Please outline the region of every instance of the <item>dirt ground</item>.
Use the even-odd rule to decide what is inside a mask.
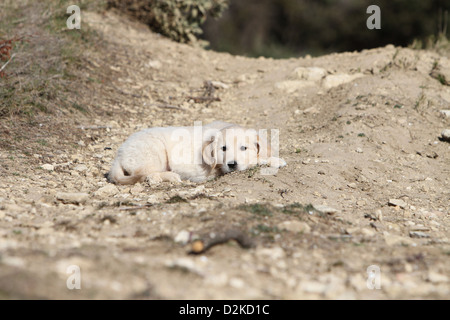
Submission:
[[[439,139],[442,131],[450,127],[450,118],[440,111],[450,108],[450,60],[435,53],[391,46],[367,51],[283,60],[245,58],[178,44],[149,31],[145,26],[109,11],[103,14],[83,11],[83,23],[94,31],[103,43],[100,49],[84,53],[87,65],[79,72],[80,104],[89,106],[89,112],[76,114],[62,112],[55,115],[41,115],[24,139],[12,139],[8,134],[14,123],[2,122],[0,157],[0,298],[125,299],[448,299],[450,295],[450,165],[450,144]],[[115,186],[104,179],[118,147],[133,132],[152,126],[193,125],[194,121],[210,122],[214,120],[224,120],[255,128],[279,129],[280,155],[289,164],[274,175],[261,175],[261,169],[229,174],[205,183]],[[190,254],[193,239],[218,235],[229,229],[249,239],[253,246],[246,248],[231,240],[199,254]],[[67,286],[73,265],[80,267],[81,289],[70,290]],[[369,288],[367,269],[371,266],[379,271],[380,288]],[[205,85],[205,81],[218,81],[215,91]],[[221,101],[196,99],[213,95]]]

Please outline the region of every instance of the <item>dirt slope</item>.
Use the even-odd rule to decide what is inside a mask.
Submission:
[[[42,149],[25,151],[0,149],[0,298],[92,298],[228,299],[379,298],[448,298],[450,294],[449,202],[450,198],[450,144],[438,139],[443,129],[449,128],[450,121],[440,110],[450,109],[450,87],[444,83],[450,76],[450,60],[433,53],[389,46],[373,50],[311,58],[279,60],[238,57],[177,44],[148,31],[146,27],[110,12],[101,14],[86,12],[82,19],[104,42],[103,50],[86,52],[87,65],[80,73],[81,101],[90,107],[91,115],[82,115],[74,120],[68,115],[44,122],[35,135],[43,137]],[[224,120],[255,128],[280,130],[280,155],[289,164],[275,175],[263,175],[257,170],[232,174],[202,184],[113,186],[104,177],[119,145],[133,132],[149,126],[192,125],[194,121],[207,121]],[[246,250],[232,240],[198,255],[188,254],[191,245],[182,243],[194,235],[217,234],[226,229],[238,230],[251,239],[254,247]],[[81,290],[69,290],[66,285],[70,265],[79,265],[81,272]],[[367,268],[373,265],[380,267],[382,288],[372,290],[367,287]],[[195,98],[209,94],[219,97],[221,101],[199,101]],[[219,81],[223,86],[212,91],[204,81]],[[313,210],[309,205],[325,205],[334,209]],[[60,193],[76,193],[72,198]]]

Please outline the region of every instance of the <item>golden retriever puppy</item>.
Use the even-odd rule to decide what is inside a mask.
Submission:
[[[133,134],[120,146],[108,176],[108,181],[119,184],[132,184],[146,180],[150,183],[158,183],[163,181],[178,182],[182,180],[189,180],[195,182],[200,182],[233,171],[242,171],[260,164],[266,164],[276,168],[282,167],[286,165],[285,161],[276,157],[272,157],[270,145],[260,136],[256,130],[244,128],[234,124],[220,121],[216,121],[203,127],[197,123],[189,127],[161,127],[149,128]]]

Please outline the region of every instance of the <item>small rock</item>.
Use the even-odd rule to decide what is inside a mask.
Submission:
[[[137,184],[135,185],[130,189],[130,193],[134,195],[142,193],[145,189],[141,184]]]
[[[86,193],[68,193],[60,192],[56,194],[56,199],[63,202],[63,203],[78,204],[82,204],[86,202],[89,198],[89,195]]]
[[[277,259],[281,259],[285,257],[285,253],[283,249],[280,247],[275,247],[271,248],[261,248],[257,249],[256,254],[258,256],[265,258],[270,258],[275,260]]]
[[[376,232],[370,229],[366,228],[362,228],[360,231],[361,234],[365,236],[369,236],[370,237],[375,235],[376,233]]]
[[[54,171],[54,166],[50,164],[44,164],[40,167],[43,169],[49,171]]]
[[[427,234],[423,232],[419,231],[410,231],[409,234],[411,238],[428,238],[431,237]]]
[[[383,222],[383,218],[382,211],[378,209],[377,211],[376,209],[375,215],[376,219],[381,222],[382,220]]]
[[[316,82],[310,81],[289,80],[285,81],[275,83],[275,88],[285,92],[288,93],[292,93],[306,87],[314,86]]]
[[[345,229],[346,233],[350,234],[351,235],[360,235],[369,236],[373,236],[377,233],[376,232],[370,229],[364,228],[355,227],[353,228],[349,228]]]
[[[432,282],[433,283],[438,283],[449,282],[449,277],[445,275],[440,274],[432,271],[429,271],[428,276],[428,281]]]
[[[363,150],[361,148],[357,148],[355,151],[358,153],[363,153]]]
[[[186,231],[187,230],[182,230],[175,236],[174,240],[176,243],[180,243],[180,244],[184,245],[188,243],[190,239],[190,232]]]
[[[16,268],[22,268],[26,266],[26,264],[25,260],[19,257],[9,256],[2,256],[2,264],[10,266]]]
[[[88,170],[88,167],[86,165],[82,164],[78,165],[73,169],[76,171],[80,172],[84,172]]]
[[[194,259],[182,257],[171,261],[167,261],[165,264],[168,268],[173,269],[178,269],[191,272],[191,273],[196,274],[203,277],[205,276],[205,272],[203,266],[199,265],[201,264],[197,262]]]
[[[112,196],[120,192],[119,191],[119,190],[115,185],[111,184],[107,184],[107,185],[98,189],[94,194],[94,195],[99,197]]]
[[[440,110],[440,113],[445,117],[449,118],[450,116],[450,110]]]
[[[150,60],[147,65],[149,65],[147,66],[153,69],[160,69],[162,67],[162,63],[160,61],[156,60]]]
[[[299,67],[294,70],[294,74],[301,80],[318,81],[322,80],[326,75],[327,74],[326,70],[321,68],[315,67]]]
[[[309,233],[311,232],[311,228],[307,223],[300,221],[294,220],[290,220],[292,221],[285,221],[277,225],[278,229],[282,230],[286,230],[291,232],[300,233]]]
[[[228,89],[229,87],[228,85],[222,82],[218,81],[211,81],[211,84],[217,89]]]
[[[356,183],[351,183],[347,184],[347,186],[353,189],[354,189],[358,186],[357,185]]]
[[[384,235],[384,239],[387,245],[389,246],[404,245],[408,246],[409,245],[415,245],[414,241],[409,238],[404,237],[396,235],[390,234],[387,232],[385,232]]]
[[[324,205],[313,205],[314,209],[321,212],[331,215],[333,215],[337,213],[340,213],[340,210]]]
[[[428,231],[431,229],[428,227],[426,227],[422,225],[413,225],[410,229],[410,231]]]
[[[336,87],[343,84],[348,83],[356,79],[364,76],[363,74],[359,73],[355,74],[351,74],[353,75],[347,74],[342,74],[330,75],[326,76],[326,77],[323,82],[323,86],[328,89],[334,87]]]
[[[318,114],[319,112],[319,111],[316,107],[312,106],[313,107],[310,107],[302,111],[304,115],[305,114]]]
[[[238,278],[231,278],[229,281],[229,285],[234,288],[239,289],[240,289],[244,288],[245,284],[243,280]]]
[[[327,287],[327,284],[316,281],[304,281],[300,283],[299,286],[298,290],[300,290],[304,292],[315,294],[322,294],[326,291]]]
[[[441,137],[440,139],[444,141],[450,142],[450,129],[444,129],[441,133]]]
[[[390,199],[389,198],[388,205],[393,206],[397,206],[403,209],[406,208],[407,204],[406,202],[400,199]]]

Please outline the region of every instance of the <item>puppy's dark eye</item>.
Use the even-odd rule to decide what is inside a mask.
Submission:
[[[244,151],[248,150],[247,149],[247,147],[245,146],[241,146],[241,150]]]
[[[226,149],[226,146],[222,146],[222,151],[226,151],[227,147]]]

